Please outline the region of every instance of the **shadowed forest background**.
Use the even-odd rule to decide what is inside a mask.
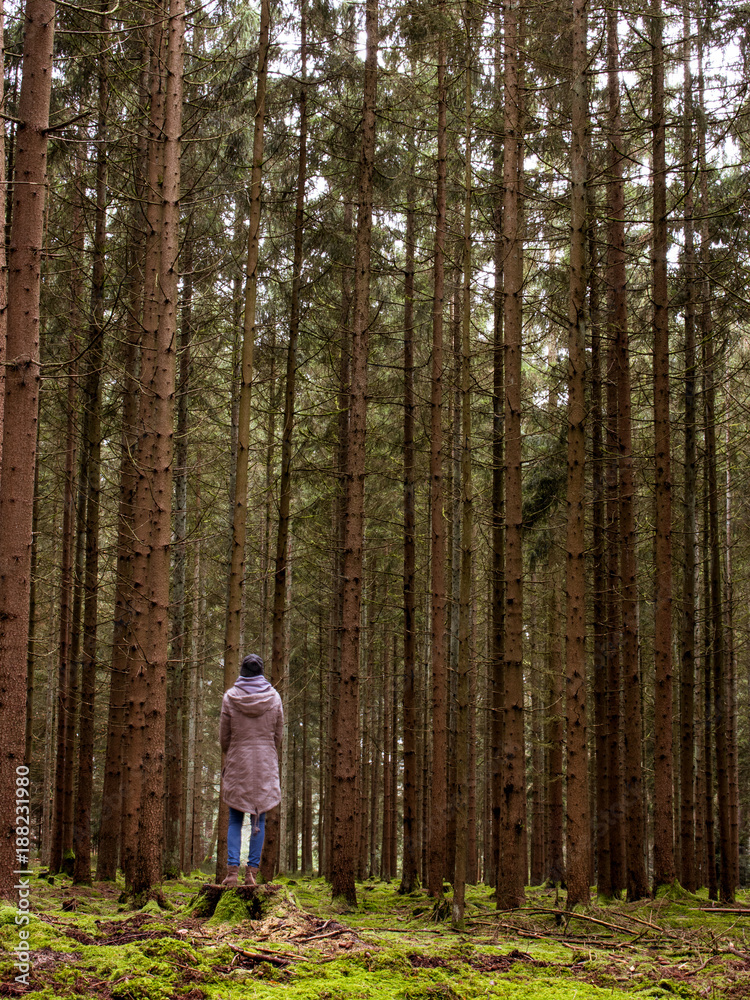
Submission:
[[[262,872],[318,872],[352,903],[356,882],[373,874],[440,897],[451,882],[454,923],[462,924],[466,883],[493,886],[498,908],[523,906],[525,885],[563,885],[571,906],[599,896],[638,899],[674,881],[728,902],[747,880],[749,731],[748,372],[748,21],[743,5],[485,2],[339,3],[135,3],[6,3],[4,32],[3,275],[0,341],[5,347],[0,539],[1,894],[12,899],[16,860],[15,767],[30,768],[29,854],[82,884],[114,878],[119,865],[133,894],[153,891],[163,876],[226,865],[226,817],[220,807],[219,705],[246,652],[259,652],[285,706],[281,805],[268,829]]]

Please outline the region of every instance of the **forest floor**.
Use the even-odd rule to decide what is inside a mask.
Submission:
[[[509,1000],[589,1000],[608,997],[750,998],[750,900],[746,894],[730,912],[678,889],[656,900],[632,904],[594,905],[573,915],[563,912],[564,896],[543,888],[528,889],[524,910],[497,913],[489,889],[477,886],[467,891],[466,932],[451,931],[448,906],[440,914],[423,891],[400,897],[397,884],[371,880],[357,885],[358,907],[333,904],[327,884],[317,878],[281,878],[272,885],[240,893],[222,892],[213,917],[202,916],[198,894],[207,877],[198,873],[163,884],[164,910],[153,900],[138,912],[119,901],[123,886],[103,883],[77,888],[65,877],[32,879],[28,985],[17,982],[14,950],[20,939],[14,908],[0,906],[0,997],[53,998],[100,998],[104,1000],[300,1000],[465,1000],[488,997]]]

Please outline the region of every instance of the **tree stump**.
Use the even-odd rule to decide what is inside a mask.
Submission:
[[[230,887],[218,884],[206,883],[198,892],[191,906],[193,916],[208,918],[215,917],[223,922],[237,923],[245,919],[258,919],[262,916],[268,900],[279,888],[275,885],[241,885]]]

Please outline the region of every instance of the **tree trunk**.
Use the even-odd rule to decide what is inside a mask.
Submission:
[[[370,796],[369,807],[369,873],[372,878],[378,870],[377,864],[378,826],[377,822],[381,765],[382,748],[384,744],[381,735],[384,728],[384,705],[382,695],[379,691],[376,697],[373,693],[371,700],[370,725],[371,740]]]
[[[740,884],[740,804],[737,688],[736,651],[734,633],[734,604],[732,550],[732,482],[731,475],[732,463],[730,433],[731,422],[730,392],[726,391],[725,399],[726,488],[725,531],[726,561],[726,592],[725,611],[727,692],[727,742],[729,790],[731,884],[735,890]]]
[[[559,548],[555,523],[550,528],[552,535],[548,557],[547,662],[547,674],[549,678],[549,705],[547,713],[547,780],[548,798],[547,821],[547,881],[553,886],[562,886],[564,878],[563,832],[564,828],[563,801],[564,697],[562,668],[560,591],[562,585],[558,554]]]
[[[503,229],[505,254],[504,275],[505,395],[505,474],[506,496],[505,527],[505,666],[503,767],[502,860],[498,874],[497,904],[502,910],[523,905],[527,866],[524,850],[526,825],[523,650],[522,466],[521,405],[523,257],[520,186],[523,168],[523,141],[521,117],[522,92],[519,62],[519,33],[520,0],[510,0],[505,8],[504,101],[504,200]]]
[[[393,807],[391,795],[391,768],[393,763],[390,752],[391,743],[393,704],[391,694],[391,665],[386,634],[383,638],[382,663],[382,673],[383,726],[382,735],[383,757],[383,783],[381,839],[380,878],[388,882],[393,876],[390,867],[390,845],[391,815]]]
[[[250,194],[249,233],[238,426],[238,441],[234,488],[231,559],[224,641],[224,690],[233,684],[239,670],[242,609],[246,538],[251,390],[253,377],[254,342],[256,329],[257,273],[259,253],[262,175],[270,26],[270,1],[262,0],[260,14],[258,64],[255,103],[255,115]],[[228,810],[220,794],[216,878],[223,878],[226,865]]]
[[[435,203],[435,228],[433,274],[432,345],[430,444],[430,480],[431,536],[430,555],[432,580],[431,633],[432,681],[431,709],[432,757],[428,843],[429,854],[427,888],[432,897],[442,899],[446,856],[447,788],[447,745],[446,722],[447,693],[446,634],[446,582],[445,578],[446,534],[443,511],[443,433],[442,422],[443,388],[443,325],[445,277],[447,150],[447,91],[446,82],[447,42],[442,33],[438,42],[437,87],[438,120],[437,125],[437,169]]]
[[[147,161],[147,138],[141,129],[138,150],[139,154],[134,180],[136,203],[132,209],[130,234],[126,248],[125,300],[127,309],[125,342],[122,357],[122,410],[120,444],[119,499],[117,527],[117,565],[114,604],[114,621],[105,763],[96,880],[115,880],[119,855],[123,854],[122,837],[127,745],[126,690],[132,629],[133,535],[135,490],[137,478],[135,462],[138,440],[137,429],[141,326],[144,286],[143,262],[144,236],[139,224],[142,213],[138,203],[144,196],[145,179],[142,166]],[[143,39],[139,88],[139,107],[145,110],[149,88],[148,47]],[[125,859],[121,855],[120,864],[125,869]]]
[[[46,791],[43,801],[41,823],[41,843],[40,858],[42,865],[49,866],[51,855],[52,809],[54,801],[53,794],[54,784],[54,764],[55,742],[54,738],[56,717],[55,708],[57,699],[56,678],[56,672],[50,670],[48,676],[45,711],[45,739],[43,769],[43,778]]]
[[[455,874],[455,853],[458,846],[456,829],[457,789],[457,707],[459,663],[459,631],[461,556],[461,398],[460,386],[461,374],[461,344],[462,310],[460,304],[461,270],[454,266],[449,310],[452,341],[452,392],[449,397],[448,424],[451,429],[451,444],[447,494],[450,498],[451,518],[449,524],[450,596],[448,607],[449,637],[447,719],[447,787],[445,880],[453,884]]]
[[[617,457],[619,414],[616,372],[616,337],[613,323],[609,338],[607,358],[606,484],[606,511],[605,528],[606,562],[606,639],[607,685],[606,727],[607,735],[607,775],[608,785],[606,822],[609,828],[609,895],[618,898],[625,887],[625,836],[622,758],[622,719],[621,604],[622,582],[619,547],[620,531],[620,506]]]
[[[503,712],[505,681],[505,606],[504,479],[504,338],[503,334],[504,302],[503,270],[504,266],[503,194],[503,145],[497,132],[493,140],[493,217],[494,239],[493,341],[492,500],[492,581],[491,604],[492,611],[490,733],[491,773],[490,794],[491,832],[490,869],[485,876],[490,885],[497,887],[501,863],[501,847],[503,756]],[[494,98],[495,112],[498,117],[502,114],[503,91],[501,83],[503,72],[502,13],[498,5],[495,18],[494,70],[495,84]]]
[[[191,796],[192,804],[189,833],[189,849],[186,853],[190,859],[188,867],[192,872],[203,859],[203,849],[201,839],[201,831],[203,819],[204,672],[205,668],[205,563],[203,556],[202,543],[199,538],[196,544],[194,556],[193,621],[193,704],[191,710],[194,726],[193,752],[191,756],[193,767]],[[199,481],[195,496],[196,520],[200,524],[202,503]],[[201,464],[200,450],[197,457],[199,469]]]
[[[312,781],[309,738],[310,732],[309,698],[305,696],[303,700],[302,735],[302,810],[301,839],[301,869],[303,874],[312,875],[313,869],[313,836]]]
[[[180,326],[179,379],[177,394],[177,425],[175,439],[174,480],[174,508],[172,596],[171,658],[168,667],[168,702],[170,706],[166,732],[165,832],[164,873],[166,877],[178,877],[181,868],[180,845],[184,841],[183,773],[188,761],[183,759],[183,724],[187,684],[186,647],[186,613],[188,466],[192,316],[193,278],[193,250],[191,234],[187,233],[184,240],[182,298]]]
[[[301,81],[298,101],[299,105],[300,131],[294,238],[294,247],[289,334],[286,368],[279,507],[274,581],[271,682],[278,688],[284,675],[284,644],[287,586],[287,557],[289,542],[292,472],[292,453],[295,406],[297,355],[300,323],[300,294],[302,278],[305,192],[307,175],[307,92],[306,73],[307,51],[306,16],[305,4],[302,0],[300,14],[301,46]],[[263,864],[263,877],[270,881],[278,862],[278,817],[275,810],[267,819]]]
[[[72,670],[71,653],[73,566],[75,539],[77,472],[77,401],[78,397],[77,368],[79,317],[75,292],[80,290],[73,287],[69,344],[69,375],[67,393],[66,452],[63,503],[63,522],[60,576],[60,616],[59,620],[56,773],[53,806],[50,857],[50,870],[55,873],[61,870],[63,858],[64,789],[65,760],[69,727],[70,707],[68,703],[69,678]]]
[[[712,633],[711,624],[713,617],[710,565],[710,522],[708,489],[706,485],[703,497],[703,542],[702,567],[704,610],[703,654],[704,658],[703,682],[704,766],[705,839],[707,870],[706,884],[710,901],[718,899],[714,802],[715,793],[712,731],[714,726],[713,680],[715,673],[713,662]],[[704,451],[704,479],[708,483],[708,458]]]
[[[378,11],[377,0],[368,0],[366,11],[367,52],[365,70],[356,245],[354,259],[355,281],[349,412],[349,444],[347,456],[344,553],[341,667],[334,767],[334,822],[332,834],[332,894],[334,898],[341,896],[351,903],[356,901],[354,874],[356,839],[356,788],[358,769],[358,749],[355,736],[358,730],[360,618],[362,588],[367,382],[369,327],[370,250],[372,226],[373,175],[375,146],[375,113],[377,93]]]
[[[572,115],[570,288],[568,342],[568,442],[566,568],[567,618],[566,631],[567,803],[566,826],[566,876],[568,909],[589,902],[589,818],[586,716],[585,611],[585,399],[586,203],[586,131],[588,104],[586,73],[586,10],[583,0],[574,0],[572,14],[573,64],[571,86]]]
[[[537,628],[534,620],[534,631],[531,641],[530,660],[532,673],[531,724],[531,765],[532,769],[531,784],[531,810],[530,885],[542,885],[545,880],[545,828],[546,812],[545,791],[545,760],[543,727],[542,680],[536,643]],[[534,617],[536,620],[536,608],[534,608]]]
[[[334,791],[333,782],[334,736],[336,731],[340,675],[341,629],[344,581],[343,575],[345,476],[349,443],[350,317],[352,299],[350,273],[343,258],[340,263],[341,279],[341,304],[339,334],[339,364],[338,417],[336,457],[337,488],[332,505],[333,586],[334,590],[331,606],[331,620],[326,705],[320,705],[327,723],[326,739],[324,743],[324,767],[320,775],[323,782],[321,800],[324,804],[321,816],[321,873],[330,880],[331,848],[331,832],[333,824]],[[347,197],[344,202],[343,227],[345,238],[345,252],[349,249],[352,230],[352,202]]]
[[[638,606],[634,501],[635,492],[632,447],[631,400],[624,215],[623,146],[620,111],[619,56],[616,10],[612,9],[607,14],[607,42],[610,166],[607,188],[608,218],[607,283],[611,290],[608,305],[609,336],[615,340],[617,364],[615,374],[617,385],[620,516],[620,572],[622,583],[621,605],[623,682],[624,688],[624,764],[627,898],[634,901],[649,893],[644,858],[645,832],[641,751],[642,741],[642,721],[639,659]]]
[[[29,631],[26,666],[26,708],[24,750],[24,760],[29,768],[32,764],[33,747],[34,693],[37,638],[37,592],[39,536],[39,461],[35,465],[32,524],[32,547],[30,569],[29,613]],[[57,561],[53,550],[53,562]]]
[[[99,77],[96,172],[96,195],[91,295],[91,318],[89,334],[88,369],[85,391],[85,413],[84,428],[86,463],[85,481],[86,541],[84,631],[79,733],[78,775],[73,849],[75,854],[73,878],[76,883],[91,884],[91,819],[94,754],[94,714],[97,672],[97,640],[99,573],[99,534],[101,486],[101,372],[104,354],[106,220],[107,198],[107,118],[109,98],[109,66],[108,49],[110,24],[105,0],[100,21],[102,46],[98,59]]]
[[[76,493],[76,519],[74,549],[70,655],[66,697],[67,713],[65,731],[65,750],[62,779],[63,797],[61,837],[62,843],[62,871],[71,876],[73,869],[73,854],[75,790],[79,700],[79,691],[82,632],[81,612],[84,594],[85,558],[85,516],[86,512],[85,491],[87,458],[86,453],[86,436],[81,434]]]
[[[674,882],[673,823],[672,690],[672,639],[671,620],[672,602],[671,545],[671,444],[667,263],[667,216],[666,191],[663,18],[661,0],[653,0],[651,21],[652,77],[653,236],[652,241],[653,300],[654,447],[655,451],[655,614],[654,656],[655,660],[654,785],[654,856],[653,879],[654,891]]]
[[[400,894],[409,894],[416,888],[418,876],[419,819],[417,797],[418,775],[417,766],[416,671],[416,610],[415,606],[416,544],[415,493],[415,467],[414,318],[415,229],[416,212],[412,187],[407,192],[404,321],[404,515],[403,572],[404,626],[403,762],[403,862]]]
[[[607,759],[607,708],[606,609],[607,605],[606,574],[604,463],[602,409],[603,408],[601,331],[598,319],[598,257],[595,232],[596,206],[592,193],[589,188],[590,301],[591,323],[591,381],[592,475],[593,498],[592,527],[593,589],[592,597],[593,635],[595,781],[595,849],[597,894],[606,900],[612,897],[610,861],[609,793]],[[607,371],[607,386],[614,374]]]
[[[6,151],[5,130],[0,130],[0,234],[4,235],[0,243],[0,441],[0,475],[2,471],[2,448],[4,417],[5,373],[7,328],[7,273],[6,236],[6,209],[8,198],[8,190],[6,168]],[[4,0],[0,0],[0,65],[5,65],[5,56],[4,35],[5,29]],[[0,106],[5,106],[4,74],[0,74]]]
[[[691,893],[697,890],[695,862],[695,704],[696,554],[696,502],[697,480],[696,405],[695,279],[693,168],[693,84],[691,67],[690,16],[687,6],[683,13],[683,121],[684,255],[685,305],[684,318],[684,343],[685,365],[684,388],[684,420],[685,424],[683,526],[684,538],[680,688],[680,879],[682,887]]]
[[[466,881],[473,886],[479,882],[479,849],[480,837],[483,832],[479,825],[477,758],[479,745],[477,728],[478,680],[477,672],[478,656],[476,624],[477,620],[476,607],[476,594],[472,585],[471,589],[469,670],[468,693],[468,740],[467,819],[468,825]],[[475,547],[472,540],[472,553]]]
[[[29,855],[16,845],[16,798],[21,806],[28,805],[28,797],[16,792],[16,779],[28,777],[23,756],[25,745],[26,664],[28,645],[31,548],[40,372],[39,321],[40,274],[43,238],[48,128],[52,71],[55,6],[51,0],[26,0],[23,73],[18,114],[16,177],[25,181],[13,187],[13,216],[8,261],[8,297],[4,413],[13,413],[13,421],[3,421],[3,471],[0,486],[0,616],[0,735],[5,763],[0,778],[0,806],[3,832],[0,841],[0,898],[16,899],[14,870],[26,868]]]
[[[127,885],[132,888],[136,878],[136,866],[138,862],[140,810],[145,773],[146,704],[148,699],[146,680],[145,647],[148,636],[149,599],[148,588],[148,525],[152,504],[147,462],[152,426],[152,392],[140,391],[135,432],[137,443],[133,498],[132,591],[129,596],[132,612],[132,630],[129,636],[125,715],[127,731],[125,740],[122,832],[122,864]],[[144,28],[149,66],[149,88],[148,131],[144,188],[146,232],[143,269],[144,285],[143,291],[140,383],[150,388],[155,373],[158,317],[157,295],[160,253],[160,206],[157,199],[158,183],[163,167],[159,138],[164,128],[164,98],[162,74],[164,37],[161,22]],[[149,877],[146,871],[140,881]]]
[[[142,396],[139,417],[138,483],[136,489],[136,556],[134,584],[143,588],[136,609],[137,650],[132,667],[141,674],[138,686],[144,705],[142,723],[137,842],[131,882],[133,894],[149,891],[161,878],[164,788],[163,769],[166,713],[166,686],[169,634],[169,591],[172,485],[172,450],[178,296],[178,254],[184,25],[184,0],[171,0],[161,40],[156,29],[157,51],[164,53],[152,80],[152,109],[149,178],[152,200],[160,193],[159,203],[150,203],[152,250],[147,256],[147,296],[143,327],[141,382],[149,391]]]
[[[715,736],[719,831],[719,892],[722,902],[734,902],[733,868],[731,844],[731,816],[729,790],[728,710],[722,579],[721,554],[723,546],[719,528],[715,390],[716,357],[714,353],[709,279],[704,277],[704,290],[701,317],[701,337],[703,344],[706,484],[708,499],[709,528],[708,532],[710,587],[710,615],[707,622],[712,655],[713,711],[713,723]],[[702,252],[704,274],[709,275],[708,242],[707,225],[705,222]],[[707,203],[703,203],[704,218]]]
[[[465,190],[463,246],[463,306],[461,332],[461,378],[460,387],[461,409],[461,481],[460,485],[461,537],[458,640],[457,726],[456,775],[456,842],[452,926],[456,930],[464,930],[465,891],[468,863],[468,806],[469,760],[468,736],[469,726],[469,683],[471,652],[471,612],[473,549],[473,506],[471,456],[471,302],[472,260],[471,252],[472,230],[472,115],[472,7],[468,2],[464,11],[467,52],[465,71]]]

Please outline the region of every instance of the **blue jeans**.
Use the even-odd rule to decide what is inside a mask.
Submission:
[[[228,865],[240,865],[241,836],[244,813],[229,806],[229,821],[227,837],[228,857],[227,861]],[[248,858],[248,866],[255,868],[259,868],[265,832],[265,813],[261,813],[258,818],[258,831],[251,833]]]

